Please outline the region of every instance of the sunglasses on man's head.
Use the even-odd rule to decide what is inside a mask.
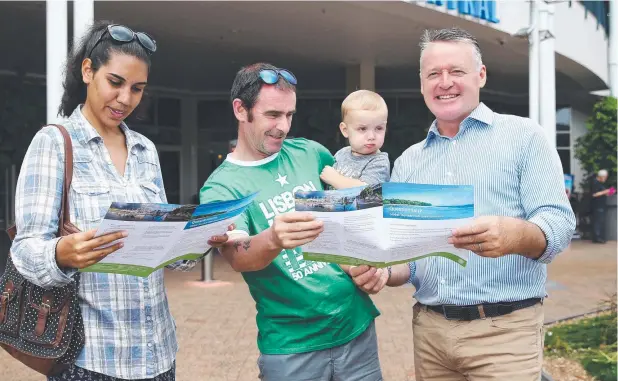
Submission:
[[[122,25],[112,24],[107,26],[106,30],[101,35],[97,41],[90,50],[87,56],[89,59],[94,49],[103,39],[103,38],[107,32],[116,42],[127,43],[137,39],[140,45],[145,48],[147,52],[151,54],[155,52],[157,48],[155,40],[145,32],[135,32],[129,28]]]
[[[285,69],[264,69],[259,72],[259,76],[262,81],[267,84],[274,84],[278,82],[278,77],[280,76],[289,83],[293,85],[297,85],[297,80],[295,76],[289,71]]]
[[[258,78],[263,82],[270,85],[276,84],[278,81],[280,76],[286,81],[292,85],[297,85],[297,80],[295,76],[289,71],[285,69],[261,69]],[[249,86],[258,81],[258,79],[245,83],[238,92],[238,94],[242,94]]]

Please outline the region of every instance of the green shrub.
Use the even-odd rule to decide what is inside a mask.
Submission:
[[[545,355],[550,356],[561,356],[579,361],[587,372],[599,381],[614,381],[618,378],[617,369],[617,317],[616,310],[612,308],[612,312],[592,318],[588,318],[572,323],[558,325],[547,330],[545,338]]]
[[[581,362],[586,371],[600,381],[614,381],[618,378],[616,345],[614,342],[613,346],[606,347],[598,350],[591,350],[587,351],[582,355]]]
[[[591,115],[586,124],[588,132],[584,135],[577,139],[575,146],[575,156],[580,162],[585,172],[585,176],[582,180],[582,186],[586,189],[588,188],[590,179],[593,178],[600,169],[606,169],[609,173],[607,184],[615,187],[617,180],[617,141],[616,137],[617,131],[617,99],[614,97],[605,97],[595,104]]]

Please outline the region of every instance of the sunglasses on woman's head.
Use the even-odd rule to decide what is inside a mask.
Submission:
[[[137,39],[140,45],[150,54],[154,53],[157,49],[156,42],[153,38],[146,33],[142,32],[135,32],[129,28],[122,25],[113,24],[107,26],[106,30],[101,35],[97,41],[90,50],[87,56],[89,59],[94,49],[103,39],[106,33],[109,33],[112,39],[118,42],[127,43]]]

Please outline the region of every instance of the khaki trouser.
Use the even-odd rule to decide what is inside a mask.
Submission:
[[[543,330],[544,313],[542,303],[497,317],[467,321],[446,320],[442,315],[416,303],[414,307],[413,320],[415,373],[417,381],[458,381],[462,380],[477,381],[483,380],[516,381],[539,381],[542,369],[544,337]]]

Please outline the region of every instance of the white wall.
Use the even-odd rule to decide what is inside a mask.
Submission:
[[[572,1],[571,6],[566,2],[554,2],[554,19],[555,49],[556,53],[564,56],[576,62],[590,70],[606,83],[609,83],[608,56],[608,48],[609,42],[602,27],[597,28],[597,19],[591,14],[585,15],[585,9],[579,1]],[[447,11],[446,6],[437,7],[429,5],[425,5],[421,2],[416,4],[445,13],[471,20],[511,35],[521,29],[529,26],[530,18],[530,7],[528,1],[519,0],[517,1],[496,1],[496,12],[500,23],[496,24],[466,16],[459,15],[456,10]]]
[[[586,19],[584,6],[578,1],[573,1],[570,8],[566,2],[560,3],[555,3],[554,27],[556,36],[556,52],[561,54],[579,63],[584,66],[595,74],[607,84],[609,83],[608,55],[608,49],[609,41],[601,25],[597,28],[597,20],[592,14],[588,14]]]
[[[609,42],[602,26],[597,27],[597,19],[591,14],[586,15],[584,6],[578,1],[572,1],[571,6],[566,2],[554,2],[554,28],[556,53],[560,54],[580,64],[590,70],[607,84],[609,80],[608,65],[608,46]],[[529,25],[529,3],[524,1],[498,1],[496,7],[500,23],[488,25],[504,32],[512,34]]]

